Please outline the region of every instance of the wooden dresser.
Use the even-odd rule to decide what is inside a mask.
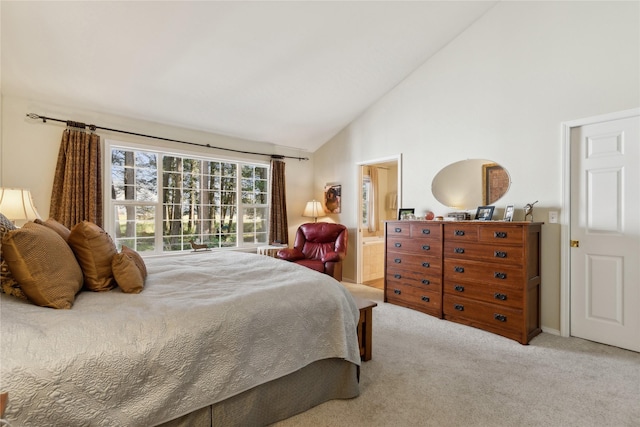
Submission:
[[[385,301],[421,311],[442,318],[442,223],[423,221],[395,221],[386,223],[385,239]]]
[[[541,282],[540,253],[541,223],[520,222],[430,221],[388,221],[386,226],[385,283],[385,301],[421,311],[431,315],[486,330],[518,341],[525,344],[540,332],[540,290]]]

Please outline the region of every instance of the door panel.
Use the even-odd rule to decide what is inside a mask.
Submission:
[[[640,243],[640,148],[640,116],[630,118],[608,121],[576,127],[571,130],[571,239],[579,241],[579,246],[571,248],[570,323],[571,335],[640,352]]]

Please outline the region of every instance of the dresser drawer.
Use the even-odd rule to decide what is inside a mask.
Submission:
[[[523,304],[523,290],[514,288],[494,285],[489,285],[481,283],[469,283],[450,281],[444,282],[443,293],[455,296],[459,296],[483,301],[501,306],[511,307],[517,309],[521,308]]]
[[[390,286],[387,283],[386,294],[387,302],[403,305],[408,305],[426,311],[437,313],[438,317],[441,317],[442,297],[440,293],[430,292],[430,291],[407,285],[397,284],[394,286]]]
[[[386,225],[386,237],[398,236],[409,237],[411,229],[410,230],[410,225],[409,221],[401,221],[403,222],[397,221],[399,222],[388,222]]]
[[[428,255],[416,255],[411,253],[393,252],[387,252],[386,259],[387,272],[396,268],[405,269],[414,271],[419,275],[425,274],[434,275],[441,275],[442,269],[442,259],[437,255],[432,256]]]
[[[461,259],[445,258],[443,267],[444,271],[444,280],[447,284],[450,281],[461,281],[469,283],[473,283],[477,282],[502,286],[518,287],[522,287],[525,272],[519,266],[510,266],[505,264],[489,263]]]
[[[441,224],[437,223],[421,222],[411,222],[410,226],[411,232],[411,237],[415,239],[424,238],[429,238],[434,239],[441,240],[442,237]]]
[[[424,271],[420,273],[410,269],[394,268],[388,268],[385,277],[388,287],[391,283],[392,285],[401,284],[409,285],[421,288],[428,288],[428,290],[439,293],[441,292],[441,274],[440,270],[434,271]]]
[[[446,241],[444,245],[444,258],[458,258],[473,259],[492,262],[501,263],[522,265],[524,261],[524,249],[520,246],[511,246],[495,244],[490,245],[488,244],[463,242],[459,241]]]
[[[443,297],[443,310],[445,317],[454,319],[457,318],[467,319],[466,323],[473,326],[490,325],[495,330],[506,330],[516,332],[521,329],[524,321],[522,310],[520,310],[479,301],[472,300],[462,297],[445,294]]]
[[[441,256],[441,241],[434,239],[407,239],[395,237],[388,237],[386,242],[387,250],[395,252],[407,252],[416,254],[420,254],[439,257]]]
[[[454,223],[450,224],[444,224],[444,238],[445,242],[450,240],[459,241],[473,242],[477,242],[479,238],[479,227],[477,224],[469,223]]]
[[[524,228],[505,225],[492,225],[487,227],[481,227],[479,230],[479,240],[483,242],[499,244],[515,244],[520,245],[524,242],[523,233]]]

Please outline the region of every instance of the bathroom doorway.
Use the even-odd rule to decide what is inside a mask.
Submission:
[[[401,206],[401,155],[363,162],[358,164],[359,182],[358,230],[357,243],[357,283],[363,284],[381,289],[384,287],[384,225],[385,221],[397,218],[398,206]]]

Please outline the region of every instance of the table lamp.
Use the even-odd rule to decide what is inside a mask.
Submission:
[[[36,209],[30,192],[28,189],[9,188],[0,188],[0,212],[11,221],[15,224],[17,220],[22,225],[28,221],[30,221],[41,218]]]
[[[314,222],[317,222],[317,217],[325,216],[325,213],[320,202],[313,200],[307,203],[302,215],[304,217],[310,217],[314,218]]]

